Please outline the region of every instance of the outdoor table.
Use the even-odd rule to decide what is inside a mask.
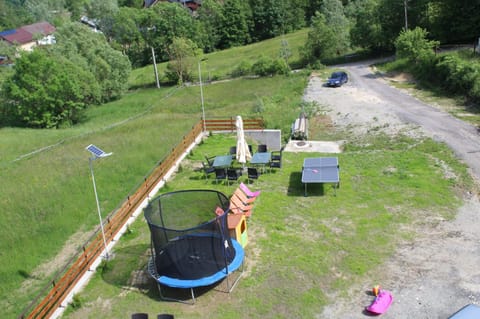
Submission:
[[[339,171],[338,158],[334,157],[325,157],[321,158],[305,158],[302,171],[302,182],[305,186],[305,191],[304,195],[307,196],[307,183],[334,183],[335,194],[339,184]]]
[[[249,164],[261,166],[262,168],[262,172],[266,171],[265,170],[265,165],[269,163],[271,159],[271,153],[269,152],[256,152],[252,157]]]
[[[232,156],[230,155],[223,155],[219,156],[216,156],[215,158],[212,166],[216,168],[226,168],[231,166],[232,160]]]

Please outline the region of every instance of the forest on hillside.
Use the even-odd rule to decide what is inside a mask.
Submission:
[[[15,63],[13,70],[0,69],[0,125],[54,128],[71,126],[81,121],[83,109],[120,98],[128,89],[126,81],[132,68],[139,68],[153,63],[170,61],[165,75],[172,84],[180,84],[191,79],[192,73],[184,62],[189,58],[201,59],[202,54],[258,42],[305,28],[311,29],[296,67],[311,66],[316,67],[330,59],[360,50],[373,53],[394,51],[397,39],[404,31],[420,30],[419,36],[432,42],[425,47],[430,51],[433,44],[463,43],[476,44],[479,35],[478,28],[480,17],[471,13],[480,10],[480,0],[226,0],[203,0],[200,7],[193,11],[177,2],[161,1],[145,9],[141,0],[0,0],[0,31],[18,28],[29,23],[47,21],[56,27],[56,44],[51,46],[38,46],[33,52],[18,54],[13,46],[0,40],[0,55]],[[287,43],[284,56],[257,71],[255,75],[287,74],[289,66]],[[96,25],[96,32],[79,21],[85,17]],[[416,45],[421,42],[415,40],[406,42]]]
[[[189,39],[205,52],[209,52],[259,41],[310,26],[313,18],[318,12],[324,15],[327,26],[333,30],[337,40],[336,52],[344,53],[352,48],[365,48],[373,50],[391,50],[395,39],[403,28],[412,29],[419,27],[428,30],[430,38],[445,43],[472,43],[479,35],[480,16],[472,13],[480,10],[480,1],[476,0],[295,0],[203,0],[200,8],[193,13],[179,4],[162,1],[145,10],[142,0],[109,0],[101,1],[79,0],[0,0],[0,30],[16,28],[26,24],[41,21],[47,21],[58,27],[70,21],[80,21],[81,16],[87,16],[98,24],[111,46],[126,53],[134,68],[151,63],[150,47],[157,49],[158,61],[168,61],[168,46],[176,36]]]

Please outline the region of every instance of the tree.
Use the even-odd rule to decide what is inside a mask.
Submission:
[[[325,16],[326,24],[332,29],[336,31],[334,33],[335,37],[335,46],[334,48],[337,54],[344,52],[350,47],[349,22],[345,15],[342,3],[338,0],[324,0],[324,1],[321,7],[321,13]]]
[[[71,16],[71,20],[74,21],[78,21],[84,13],[86,11],[87,3],[88,0],[65,0],[65,8],[67,9]]]
[[[476,0],[430,0],[427,7],[428,11],[429,21],[428,29],[431,35],[442,42],[457,43],[471,43],[480,36],[478,27],[480,24],[480,15],[476,13],[480,12],[480,2]]]
[[[76,123],[80,120],[81,111],[90,104],[100,102],[100,89],[92,74],[62,56],[54,55],[42,49],[36,49],[31,53],[23,53],[21,57],[17,59],[13,76],[4,83],[2,91],[4,102],[1,113],[14,124],[38,128],[55,128]]]
[[[152,47],[155,49],[160,61],[167,61],[169,57],[167,49],[172,43],[174,38],[182,38],[189,39],[195,43],[198,47],[203,47],[203,38],[199,21],[195,19],[186,9],[175,3],[162,2],[149,9],[142,22],[141,31],[149,48]]]
[[[117,0],[104,0],[100,1],[93,1],[89,2],[87,9],[87,14],[89,18],[96,20],[99,28],[107,37],[110,37],[112,30],[114,21],[113,20],[115,15],[119,9]]]
[[[381,32],[382,32],[380,21],[378,14],[378,0],[359,0],[349,3],[346,8],[346,14],[352,22],[352,26],[350,30],[350,34],[352,45],[372,50],[380,49],[385,46]]]
[[[182,38],[174,38],[167,51],[170,57],[170,61],[167,66],[167,76],[171,82],[175,82],[180,85],[186,81],[191,80],[192,69],[194,65],[195,61],[195,57],[199,55],[199,51],[198,48],[194,42],[188,39]]]
[[[140,62],[138,56],[145,49],[146,45],[145,40],[144,40],[140,31],[140,25],[142,10],[132,8],[122,7],[113,17],[112,29],[110,35],[112,39],[111,45],[114,46],[120,47],[123,52],[129,56],[132,65],[143,66]]]
[[[16,3],[12,1],[8,1],[0,0],[0,30],[14,29],[20,25],[28,24],[33,22],[33,18],[28,11],[26,7],[19,3]]]
[[[281,44],[281,46],[279,52],[279,57],[284,60],[287,65],[288,65],[288,61],[291,56],[292,56],[292,52],[289,45],[288,40],[282,39]]]
[[[11,45],[9,44],[5,41],[0,41],[0,56],[5,56],[7,57],[9,61],[15,61],[16,57],[17,48],[15,45]]]
[[[403,30],[395,41],[396,52],[397,58],[406,58],[409,62],[417,64],[421,62],[425,62],[430,61],[434,58],[435,54],[435,50],[438,46],[440,42],[427,39],[428,33],[426,30],[417,27],[412,30]]]
[[[202,30],[201,32],[205,35],[204,40],[204,44],[203,48],[205,52],[211,52],[218,48],[221,40],[221,30],[219,27],[224,20],[223,13],[223,7],[218,1],[214,0],[206,0],[202,2],[202,5],[198,11],[198,19],[201,25]]]
[[[326,24],[326,20],[324,15],[318,12],[317,12],[312,19],[311,31],[309,31],[306,43],[302,51],[302,57],[305,63],[314,63],[334,56],[336,52],[335,49],[336,45],[335,40],[335,31]]]
[[[131,66],[127,57],[120,52],[109,46],[103,34],[93,32],[91,29],[78,23],[71,23],[63,26],[57,30],[56,36],[57,44],[51,47],[58,55],[68,57],[72,62],[86,70],[90,71],[94,76],[101,89],[102,102],[110,101],[119,97],[128,89],[128,84],[126,80],[131,70]]]
[[[218,27],[221,31],[221,39],[219,44],[219,48],[223,49],[246,44],[251,42],[251,39],[249,31],[252,24],[251,12],[247,2],[240,0],[225,0],[224,2],[222,15],[223,19]]]
[[[25,0],[24,5],[29,12],[32,17],[33,17],[34,21],[53,21],[53,12],[63,8],[63,4],[61,0],[57,3],[48,1],[36,0]]]
[[[285,8],[285,1],[279,0],[249,0],[252,16],[254,26],[252,34],[251,34],[253,41],[260,41],[266,39],[272,38],[283,33],[284,16]]]
[[[323,0],[307,0],[306,2],[305,15],[306,20],[308,25],[311,25],[315,16],[316,12],[319,11],[321,6],[323,2]]]
[[[282,33],[287,33],[304,28],[307,24],[305,6],[305,0],[286,0],[284,7],[282,29]]]
[[[405,28],[405,15],[404,0],[379,0],[379,5],[377,9],[377,13],[379,17],[379,21],[381,26],[381,31],[380,33],[382,37],[381,41],[382,45],[385,49],[390,50],[394,48],[394,41],[398,36],[401,30]]]

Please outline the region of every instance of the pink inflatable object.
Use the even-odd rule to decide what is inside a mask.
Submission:
[[[382,290],[374,300],[366,309],[368,311],[375,314],[382,314],[386,312],[390,306],[393,300],[393,297],[390,292]]]
[[[259,196],[261,191],[252,191],[242,182],[241,184],[240,182],[240,187],[243,192],[249,197],[255,197]]]

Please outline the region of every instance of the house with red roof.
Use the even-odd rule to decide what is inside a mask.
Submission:
[[[53,34],[56,30],[54,26],[53,26],[47,22],[39,22],[29,25],[23,26],[17,29],[7,30],[0,32],[0,39],[12,45],[17,45],[21,50],[30,51],[36,46],[40,44],[51,44],[55,43],[55,38],[54,40]]]

